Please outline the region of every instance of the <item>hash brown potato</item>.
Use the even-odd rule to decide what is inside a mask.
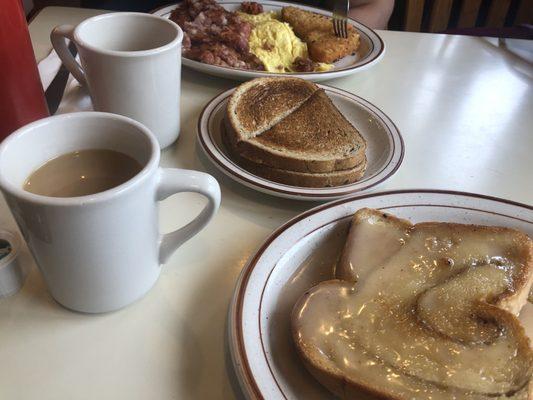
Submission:
[[[359,45],[359,34],[353,26],[348,23],[348,38],[344,39],[335,36],[331,18],[300,9],[295,7],[290,6],[282,8],[282,19],[290,24],[296,34],[307,43],[309,55],[312,60],[316,62],[332,63],[348,55],[355,53]]]

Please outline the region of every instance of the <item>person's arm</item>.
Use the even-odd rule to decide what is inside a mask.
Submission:
[[[394,4],[394,0],[350,0],[350,9],[349,16],[354,19],[373,29],[386,29],[388,22],[393,10]]]

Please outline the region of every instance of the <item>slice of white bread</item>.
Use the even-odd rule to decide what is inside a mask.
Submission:
[[[362,393],[381,399],[485,400],[494,399],[531,400],[533,357],[528,338],[515,315],[523,306],[533,282],[533,241],[524,233],[508,228],[429,222],[416,225],[377,210],[361,209],[354,216],[344,250],[336,270],[338,279],[322,282],[304,294],[294,307],[291,321],[293,338],[298,352],[309,371],[328,389],[343,399],[359,399]]]
[[[364,174],[367,164],[365,158],[357,165],[353,168],[345,170],[334,171],[322,173],[310,173],[286,170],[271,167],[251,161],[241,156],[234,148],[227,136],[226,130],[222,124],[221,130],[223,143],[227,150],[232,160],[240,166],[253,174],[275,182],[293,186],[318,188],[323,187],[331,187],[345,185],[358,181]]]
[[[365,157],[366,142],[360,134],[340,112],[322,89],[315,88],[309,96],[309,82],[294,78],[258,78],[239,87],[230,98],[225,119],[227,133],[233,147],[240,156],[257,164],[279,169],[309,173],[322,173],[352,169],[361,164]],[[272,104],[268,108],[257,105],[264,102],[265,98],[276,99],[277,108]],[[255,129],[258,125],[262,129]]]

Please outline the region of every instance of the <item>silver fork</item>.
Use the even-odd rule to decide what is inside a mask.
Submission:
[[[342,38],[348,38],[348,26],[347,19],[349,8],[349,0],[335,0],[334,5],[332,17],[333,29],[336,36]]]

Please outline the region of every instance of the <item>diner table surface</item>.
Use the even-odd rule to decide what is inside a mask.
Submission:
[[[181,133],[177,142],[162,152],[161,166],[207,171],[218,179],[222,192],[222,202],[217,215],[206,228],[176,251],[162,270],[159,280],[144,298],[119,311],[96,315],[72,312],[58,305],[51,297],[38,270],[27,253],[22,254],[21,261],[31,268],[24,287],[18,294],[0,301],[0,399],[241,399],[233,376],[226,339],[228,307],[238,275],[251,255],[275,228],[318,203],[281,199],[248,189],[220,174],[201,153],[196,143],[197,120],[205,104],[218,93],[238,85],[236,81],[212,77],[183,67],[181,94]],[[365,98],[383,110],[397,124],[405,143],[405,157],[398,172],[374,191],[405,189],[448,189],[494,196],[528,204],[533,204],[533,70],[531,65],[502,46],[496,39],[438,34],[378,31],[386,46],[385,54],[379,63],[354,75],[325,82]],[[43,59],[51,49],[49,35],[53,27],[60,24],[76,24],[88,17],[107,11],[60,7],[46,7],[31,20],[29,27],[37,61]],[[193,218],[204,205],[204,199],[194,194],[179,194],[161,203],[160,216],[162,231],[169,231]],[[0,227],[17,229],[5,202],[0,200]]]

